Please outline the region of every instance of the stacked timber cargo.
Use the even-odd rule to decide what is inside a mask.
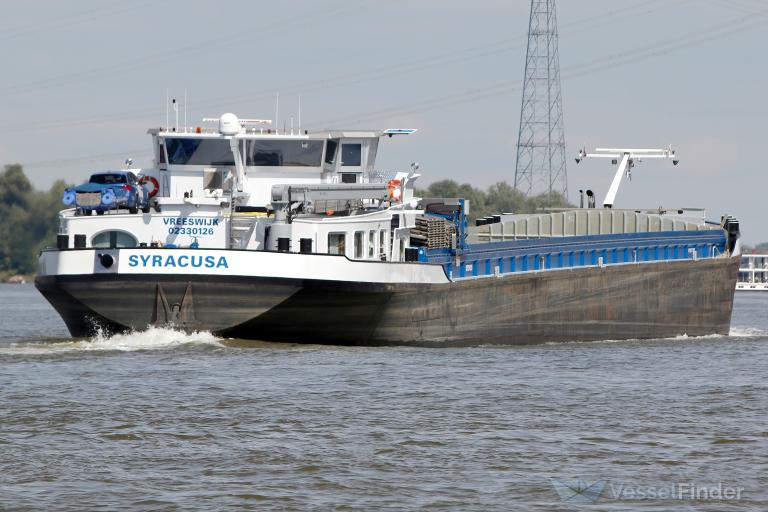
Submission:
[[[415,247],[440,248],[446,248],[451,246],[452,237],[456,234],[454,225],[441,217],[426,215],[416,217],[415,227],[411,228],[410,233],[410,245]]]

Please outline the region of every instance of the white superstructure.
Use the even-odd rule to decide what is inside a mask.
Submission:
[[[149,169],[131,169],[145,180],[151,180],[158,185],[148,213],[132,213],[118,208],[97,216],[77,208],[61,211],[60,235],[68,235],[67,247],[92,248],[165,247],[343,254],[354,260],[404,261],[408,235],[406,227],[413,225],[417,212],[413,198],[416,164],[407,172],[379,172],[374,167],[380,137],[414,133],[414,129],[368,130],[274,130],[267,119],[242,119],[230,113],[203,122],[216,121],[217,127],[163,128],[148,130],[153,139],[154,165]]]
[[[768,254],[743,254],[736,287],[736,291],[768,291]]]

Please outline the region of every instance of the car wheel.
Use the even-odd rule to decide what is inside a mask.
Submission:
[[[144,213],[145,214],[150,212],[150,209],[148,205],[147,207],[145,207],[141,209],[142,213]]]
[[[129,207],[129,212],[130,214],[134,214],[138,213],[138,208],[134,207]]]
[[[97,215],[103,215],[105,212],[102,210],[98,210],[96,211]]]

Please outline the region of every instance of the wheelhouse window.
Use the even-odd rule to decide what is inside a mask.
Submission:
[[[337,255],[345,255],[345,243],[346,233],[329,233],[328,238],[328,254]]]
[[[354,232],[354,257],[357,259],[362,259],[364,256],[364,238],[365,232],[361,231]]]
[[[336,154],[338,146],[338,140],[331,139],[326,142],[326,148],[325,163],[330,164],[334,164],[336,160]]]
[[[220,166],[235,166],[234,159],[230,146],[229,140],[223,139],[165,138],[166,145],[169,163],[176,165],[197,165]]]
[[[356,183],[357,181],[357,174],[353,173],[341,173],[342,183]]]
[[[307,167],[319,167],[321,163],[323,147],[323,141],[313,140],[248,140],[246,148],[246,166],[284,166]]]
[[[131,235],[122,231],[105,231],[94,236],[91,242],[91,246],[95,248],[131,248],[137,246],[137,240]]]
[[[361,162],[362,144],[342,144],[342,166],[360,166]]]

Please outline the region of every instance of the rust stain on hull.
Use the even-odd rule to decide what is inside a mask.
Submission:
[[[348,282],[207,276],[124,276],[98,275],[37,278],[36,285],[61,315],[74,336],[87,336],[95,323],[114,330],[137,329],[182,316],[181,305],[190,307],[194,295],[194,310],[177,327],[209,330],[223,336],[273,341],[359,345],[404,345],[453,346],[481,344],[523,344],[551,342],[662,338],[683,335],[728,334],[740,258],[728,258],[619,265],[503,275],[499,277],[471,279],[436,285],[410,284],[372,284]],[[158,300],[165,314],[165,304],[179,304],[179,314],[158,315]]]

